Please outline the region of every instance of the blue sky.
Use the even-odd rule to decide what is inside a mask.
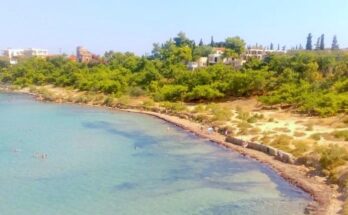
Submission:
[[[249,44],[262,44],[267,45],[271,43],[285,45],[290,47],[300,43],[304,45],[307,35],[310,31],[314,36],[314,40],[323,33],[326,35],[326,46],[330,45],[334,34],[337,34],[340,47],[348,47],[348,0],[342,0],[204,0],[177,0],[173,1],[155,0],[58,0],[54,1],[42,0],[0,0],[0,24],[1,28],[0,39],[0,49],[11,48],[31,47],[46,48],[52,53],[59,53],[60,48],[63,52],[70,54],[74,52],[76,46],[82,45],[101,55],[105,50],[130,51],[140,54],[150,53],[154,42],[162,42],[175,35],[180,31],[184,31],[189,37],[198,41],[202,38],[208,43],[212,34],[217,42],[229,36],[240,36]]]

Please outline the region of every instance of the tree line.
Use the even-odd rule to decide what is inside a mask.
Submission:
[[[306,46],[306,50],[310,51],[313,50],[325,50],[325,36],[323,33],[319,38],[318,36],[317,41],[315,45],[315,48],[313,48],[313,43],[312,38],[313,40],[313,36],[310,32],[307,37]],[[336,34],[333,38],[331,46],[331,50],[339,50],[339,46]]]
[[[211,65],[198,69],[193,72],[187,69],[186,63],[200,57],[209,55],[214,47],[221,46],[225,47],[228,55],[240,55],[244,51],[245,43],[240,37],[230,37],[223,42],[206,45],[201,41],[198,45],[181,32],[178,36],[161,44],[155,43],[150,56],[138,56],[132,53],[106,52],[101,61],[88,64],[73,62],[62,56],[44,59],[40,58],[33,58],[22,60],[16,65],[11,65],[0,59],[0,82],[7,84],[18,85],[22,87],[50,84],[61,87],[71,87],[84,91],[100,92],[117,97],[124,95],[139,96],[148,96],[157,101],[207,102],[224,100],[237,97],[244,97],[257,96],[264,105],[274,106],[291,107],[295,110],[306,114],[326,116],[348,111],[348,54],[342,51],[324,52],[315,52],[303,51],[285,54],[271,54],[263,60],[250,59],[241,69],[237,70],[228,65],[221,64]]]

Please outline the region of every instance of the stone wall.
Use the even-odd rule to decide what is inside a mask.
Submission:
[[[269,146],[263,144],[245,141],[242,140],[237,138],[231,137],[227,137],[226,139],[226,143],[227,142],[244,147],[255,150],[263,152],[268,155],[273,156],[277,159],[285,163],[295,164],[295,158],[290,154]]]

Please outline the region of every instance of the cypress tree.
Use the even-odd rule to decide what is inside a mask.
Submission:
[[[332,46],[331,49],[334,50],[339,50],[339,45],[337,40],[337,36],[335,35],[332,42]]]
[[[204,44],[202,38],[199,43],[199,46],[203,46]]]
[[[315,49],[318,50],[320,50],[320,43],[321,37],[318,37],[316,44],[316,45]]]
[[[306,50],[312,50],[312,35],[310,32],[307,37],[306,48]]]
[[[325,48],[325,36],[323,33],[320,38],[320,50],[324,50]]]
[[[211,47],[213,47],[215,46],[214,38],[212,35],[211,40],[211,45],[210,43]]]

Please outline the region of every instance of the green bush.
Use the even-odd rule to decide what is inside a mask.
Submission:
[[[220,90],[214,89],[208,85],[201,85],[194,87],[192,91],[187,94],[185,98],[189,101],[198,101],[196,100],[203,101],[209,101],[214,100],[220,98],[224,96],[224,94],[219,91]]]
[[[155,100],[160,101],[183,101],[185,97],[188,90],[188,87],[181,85],[167,85],[163,87],[155,94]]]
[[[316,151],[320,153],[321,154],[320,163],[323,170],[326,170],[331,171],[335,168],[344,164],[345,164],[348,159],[348,152],[346,148],[337,145],[329,144],[331,145],[317,147]]]
[[[147,99],[143,101],[143,106],[147,108],[150,108],[155,106],[155,102],[151,99]]]

